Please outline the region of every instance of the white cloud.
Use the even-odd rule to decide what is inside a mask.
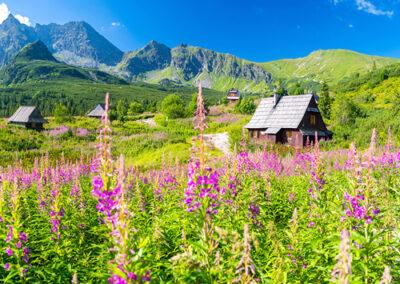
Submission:
[[[350,28],[354,28],[354,25],[353,24],[349,24],[348,27]]]
[[[6,3],[4,3],[4,2],[0,4],[0,23],[7,19],[7,18],[10,14],[11,13]],[[31,25],[30,19],[28,17],[17,14],[15,17],[20,23],[29,26]]]
[[[395,14],[393,10],[386,10],[380,9],[370,0],[352,0],[356,5],[358,10],[363,11],[370,14],[378,16],[384,16],[391,17]],[[337,5],[343,2],[345,2],[345,0],[329,0],[335,5]]]
[[[9,16],[10,12],[7,5],[5,3],[1,3],[0,6],[0,23],[1,23]]]
[[[121,25],[121,23],[119,22],[113,22],[112,21],[111,26],[116,27],[120,27]]]
[[[356,2],[358,10],[360,10],[368,13],[373,15],[382,16],[392,17],[394,14],[394,12],[390,10],[382,10],[376,7],[372,2],[365,0],[356,0]]]
[[[31,23],[29,18],[28,17],[17,14],[16,16],[15,14],[15,18],[22,24],[24,24],[28,26],[31,26]]]

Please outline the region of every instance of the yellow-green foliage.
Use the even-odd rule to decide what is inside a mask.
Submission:
[[[149,151],[145,151],[141,152],[138,156],[128,159],[127,163],[139,168],[144,169],[160,168],[163,162],[169,165],[180,164],[184,163],[188,161],[190,157],[190,149],[191,145],[187,143],[177,143],[175,144],[168,144],[160,148]]]
[[[369,136],[368,132],[375,127],[379,134],[379,139],[383,142],[387,139],[388,133],[390,128],[392,135],[392,142],[399,142],[398,138],[400,133],[399,105],[400,101],[400,77],[394,77],[384,80],[372,88],[368,82],[362,85],[355,91],[336,95],[335,100],[332,107],[333,115],[331,122],[333,128],[336,145],[340,145],[345,146],[354,141],[360,146],[364,147],[368,146]]]
[[[388,58],[376,56],[371,56],[348,50],[336,49],[338,50],[324,50],[316,51],[303,58],[293,59],[286,59],[263,63],[262,66],[271,73],[275,78],[290,79],[302,78],[303,79],[311,79],[319,81],[323,80],[329,83],[335,83],[347,76],[357,72],[360,73],[366,73],[374,68],[377,68],[398,62],[400,60],[393,58]]]

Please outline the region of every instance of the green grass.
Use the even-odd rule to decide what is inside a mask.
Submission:
[[[152,169],[161,167],[162,163],[164,162],[170,165],[176,163],[180,164],[185,163],[189,160],[190,156],[190,149],[191,145],[187,143],[176,143],[174,144],[166,144],[165,146],[149,151],[144,151],[140,153],[137,157],[133,158],[127,159],[127,164],[133,165],[142,169]]]
[[[286,80],[295,79],[299,79],[314,80],[318,81],[323,80],[329,83],[336,83],[343,78],[354,73],[359,73],[364,74],[376,67],[377,68],[392,64],[400,61],[399,59],[367,55],[348,50],[336,49],[338,50],[324,50],[316,51],[303,58],[293,59],[286,59],[262,63],[263,68],[271,73],[276,78],[281,78]]]

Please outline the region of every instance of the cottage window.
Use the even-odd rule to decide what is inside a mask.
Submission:
[[[292,139],[292,136],[293,134],[291,130],[287,130],[289,131],[286,131],[286,135],[288,139],[288,140]]]
[[[310,124],[314,126],[315,124],[316,126],[316,116],[314,115],[310,115]]]

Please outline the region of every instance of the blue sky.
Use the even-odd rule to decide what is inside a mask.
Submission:
[[[153,39],[172,47],[182,43],[205,47],[218,51],[230,53],[246,59],[262,62],[276,59],[300,57],[318,49],[344,48],[375,55],[400,57],[400,0],[204,0],[200,1],[182,0],[132,0],[128,1],[106,0],[5,0],[0,6],[0,17],[10,12],[17,16],[21,21],[31,25],[38,23],[45,24],[53,22],[61,24],[73,20],[85,20],[123,51],[137,49]]]

